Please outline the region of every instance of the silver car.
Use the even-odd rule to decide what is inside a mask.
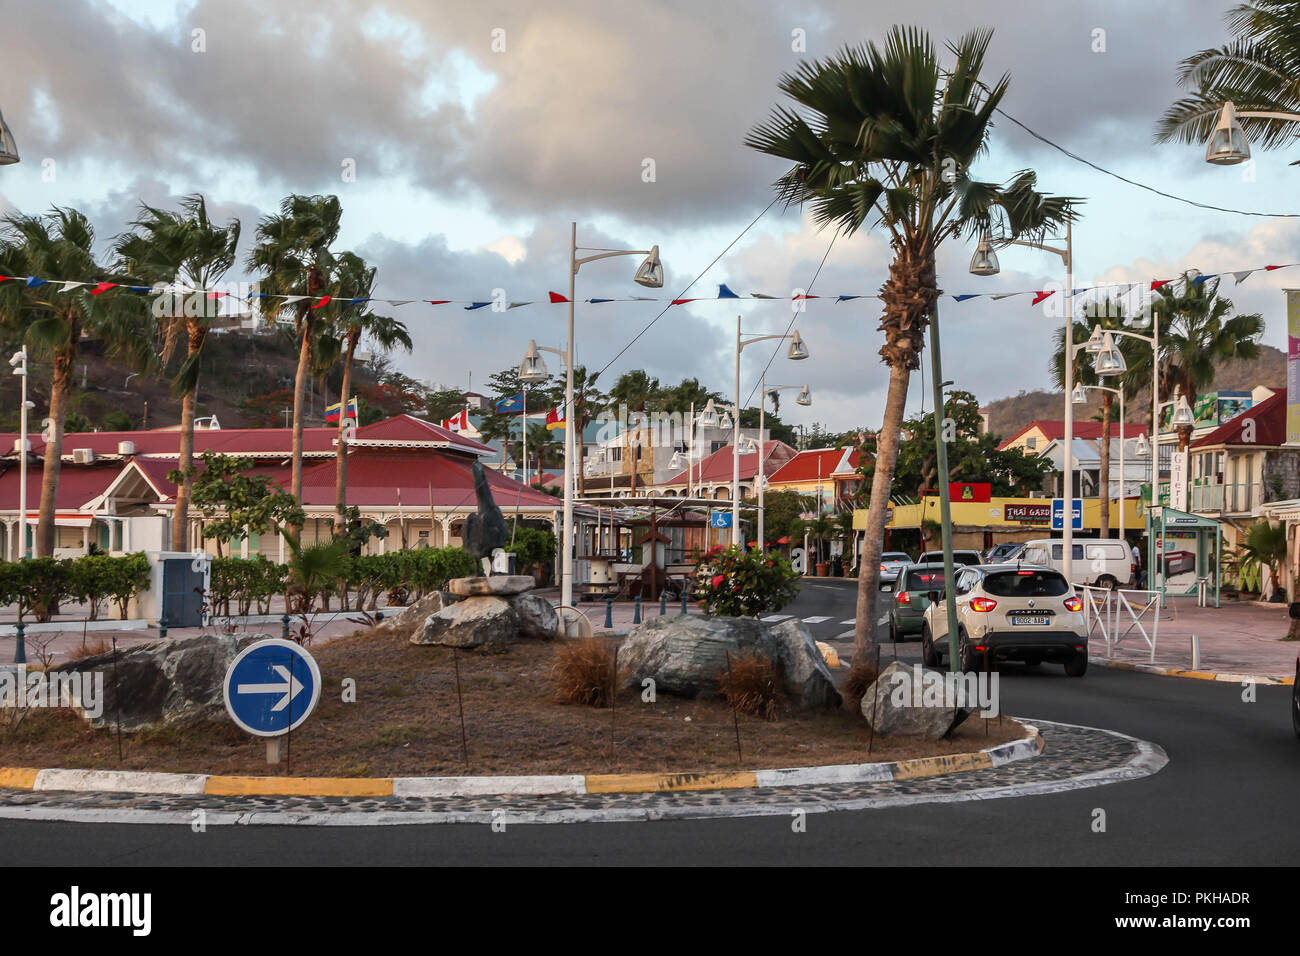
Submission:
[[[879,566],[880,570],[879,575],[880,591],[892,591],[897,581],[900,571],[913,563],[911,558],[908,554],[900,552],[886,552],[881,555]]]

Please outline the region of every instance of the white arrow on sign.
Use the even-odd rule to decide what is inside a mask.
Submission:
[[[282,710],[304,689],[304,685],[291,674],[288,668],[282,665],[273,665],[272,669],[279,676],[284,679],[284,683],[248,684],[237,685],[236,691],[240,694],[284,694],[281,700],[271,708],[272,712],[278,712]]]

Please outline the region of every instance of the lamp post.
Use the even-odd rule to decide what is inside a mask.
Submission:
[[[733,434],[732,523],[732,545],[741,545],[739,513],[740,457],[739,443],[740,431],[740,381],[741,355],[745,347],[764,341],[791,339],[786,358],[793,360],[802,360],[808,358],[809,353],[797,329],[790,333],[743,337],[741,326],[741,316],[737,315],[736,327],[735,396]],[[760,432],[759,457],[760,469],[764,451]]]
[[[1251,158],[1249,144],[1237,118],[1280,120],[1288,122],[1300,122],[1300,114],[1275,111],[1245,111],[1238,113],[1233,103],[1229,101],[1224,104],[1206,145],[1205,161],[1210,164],[1227,166],[1239,164]]]
[[[1063,293],[1065,317],[1065,342],[1068,346],[1073,342],[1072,267],[1072,221],[1067,217],[1064,249],[1033,241],[1010,238],[994,239],[985,231],[972,258],[969,271],[975,275],[988,276],[997,274],[1000,270],[994,249],[995,245],[1017,245],[1049,252],[1061,257],[1066,271],[1066,283]],[[1074,500],[1072,451],[1073,439],[1073,409],[1071,398],[1073,387],[1073,353],[1069,353],[1065,362],[1064,379],[1065,403],[1064,432],[1064,481],[1065,503],[1063,519],[1063,572],[1067,580],[1072,583],[1073,504]]]
[[[27,396],[28,356],[25,343],[10,359],[10,364],[13,368],[13,374],[20,377],[20,434],[18,450],[19,456],[19,507],[18,560],[26,560],[28,556],[27,539],[28,526],[27,505],[28,425],[28,414],[29,404]],[[21,622],[17,632],[14,663],[26,663],[25,646]],[[0,118],[0,131],[7,132]]]
[[[16,164],[20,159],[11,131],[0,112],[0,166]]]
[[[760,415],[759,432],[760,452],[758,466],[757,487],[758,501],[757,518],[758,544],[761,553],[766,553],[765,526],[765,457],[761,452],[765,422],[765,409],[766,399],[769,394],[773,396],[784,390],[800,389],[795,402],[802,406],[810,406],[812,402],[809,387],[806,383],[802,385],[780,386],[768,388],[765,383],[765,370],[760,376]]]
[[[632,278],[637,284],[651,288],[659,288],[663,286],[664,273],[657,245],[648,250],[601,250],[578,247],[576,243],[576,222],[572,222],[568,292],[568,336],[563,355],[566,368],[565,409],[565,441],[562,581],[562,605],[572,606],[573,589],[574,529],[573,517],[575,452],[574,415],[574,343],[576,275],[582,265],[599,259],[631,255],[646,256]],[[520,367],[520,379],[532,383],[546,380],[545,369],[534,343],[530,343],[530,355],[526,355]],[[534,375],[538,366],[543,374],[541,378],[525,378],[525,367],[531,358],[535,361]],[[595,253],[580,258],[578,251]]]
[[[1119,538],[1125,540],[1126,463],[1125,458],[1125,395],[1122,387],[1116,388],[1097,385],[1090,386],[1076,385],[1072,398],[1072,404],[1086,404],[1086,392],[1093,390],[1103,391],[1119,395],[1119,429],[1120,451],[1119,457],[1120,473],[1119,517]],[[1110,497],[1110,480],[1109,474],[1102,476],[1106,497]]]

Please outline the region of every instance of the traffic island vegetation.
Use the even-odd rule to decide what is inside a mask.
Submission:
[[[322,697],[314,714],[286,740],[287,764],[267,765],[265,742],[241,732],[228,719],[121,735],[121,759],[110,713],[105,730],[95,730],[71,711],[33,709],[16,729],[0,732],[0,765],[230,774],[359,777],[738,770],[883,761],[970,752],[1025,736],[1022,726],[1010,720],[968,720],[947,740],[873,738],[863,718],[838,709],[816,712],[782,698],[776,720],[734,713],[725,698],[687,699],[649,693],[634,680],[618,693],[615,708],[557,703],[552,675],[567,646],[560,642],[525,642],[492,653],[418,647],[409,644],[410,629],[375,628],[313,648],[323,679]],[[462,753],[461,710],[466,752]],[[743,758],[737,755],[738,732]]]

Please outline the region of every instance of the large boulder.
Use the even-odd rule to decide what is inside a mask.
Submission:
[[[521,621],[511,602],[501,597],[467,597],[432,614],[410,638],[410,643],[418,645],[436,645],[469,648],[490,644],[496,645],[518,642],[521,638]]]
[[[777,660],[785,690],[811,707],[819,709],[841,706],[841,698],[822,652],[807,626],[798,620],[792,619],[768,628],[768,633],[776,644]]]
[[[754,618],[679,615],[653,617],[632,631],[619,647],[619,664],[628,686],[638,686],[645,677],[653,678],[657,690],[686,697],[720,694],[719,677],[726,669],[729,655],[756,653],[773,661],[781,675],[783,689],[794,698],[815,709],[840,705],[840,697],[806,626],[770,628]]]
[[[888,666],[868,689],[861,702],[861,712],[876,733],[889,736],[918,736],[930,739],[943,737],[970,713],[958,685],[944,672],[923,670],[919,665],[903,664],[896,661]]]
[[[511,596],[531,590],[535,587],[535,579],[529,575],[493,575],[452,579],[447,586],[452,595],[464,597],[479,596]]]
[[[549,601],[537,594],[525,593],[513,597],[510,602],[519,620],[520,633],[525,637],[547,640],[556,638],[559,633],[559,618],[554,608]]]
[[[188,725],[225,716],[222,685],[228,667],[240,650],[269,635],[206,635],[163,640],[93,656],[58,666],[58,671],[102,674],[104,693],[103,706],[97,717],[86,716],[95,727],[117,727],[119,719],[122,731],[132,732],[153,727],[172,725]]]

